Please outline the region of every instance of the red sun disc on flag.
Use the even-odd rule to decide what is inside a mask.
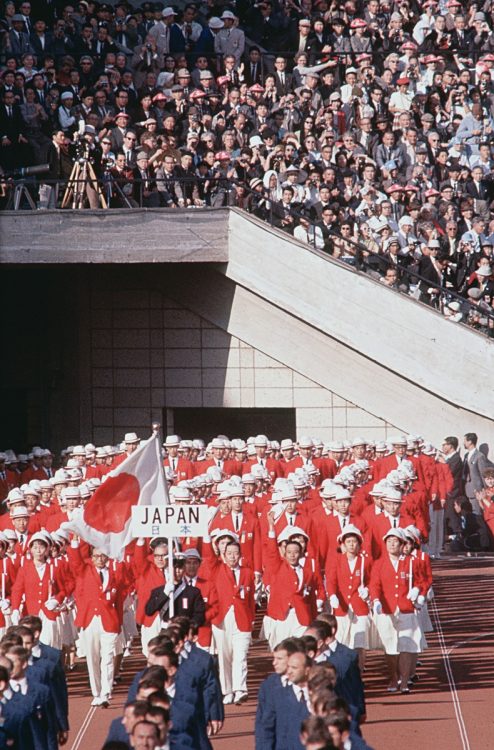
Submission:
[[[140,490],[139,482],[134,475],[123,472],[114,477],[110,477],[98,488],[85,507],[84,512],[84,521],[96,530],[105,533],[118,533],[124,530],[126,524],[131,516],[131,507],[136,505],[139,498]]]

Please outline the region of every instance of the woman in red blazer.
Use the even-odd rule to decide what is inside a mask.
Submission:
[[[340,545],[340,554],[335,555],[333,565],[329,567],[326,578],[327,592],[331,606],[338,622],[338,640],[343,644],[358,651],[359,657],[359,665],[362,670],[365,666],[365,651],[370,648],[369,636],[371,622],[369,614],[369,585],[372,561],[366,554],[362,552],[363,534],[356,526],[348,524],[337,538]]]
[[[408,682],[413,672],[414,661],[421,648],[422,634],[415,606],[419,596],[424,595],[423,579],[417,569],[417,564],[413,557],[406,557],[402,554],[406,538],[402,528],[390,528],[384,536],[385,550],[380,558],[375,563],[372,569],[369,589],[377,628],[385,650],[390,679],[388,692],[397,692],[400,686],[403,693],[409,692]]]

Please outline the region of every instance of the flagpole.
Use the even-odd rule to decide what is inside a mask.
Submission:
[[[170,537],[168,539],[168,581],[174,584],[173,548],[174,546],[174,538]],[[155,421],[152,425],[153,436],[154,434],[158,440],[158,446],[160,470],[163,471],[165,487],[167,487],[167,482],[162,459],[161,460],[160,432],[161,424]],[[170,619],[174,617],[174,592],[172,591],[169,597],[169,608],[168,610]],[[168,502],[168,498],[164,497],[165,504]]]

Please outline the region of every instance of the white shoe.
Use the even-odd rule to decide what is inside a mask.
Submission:
[[[99,706],[103,708],[108,708],[110,704],[111,695],[101,695],[99,701]]]
[[[226,705],[232,704],[234,701],[234,695],[232,694],[228,694],[224,696],[223,700],[223,704]]]
[[[91,703],[92,708],[93,707],[98,706],[101,704],[101,699],[98,695],[98,697],[94,697]]]
[[[233,702],[237,705],[241,704],[246,701],[247,701],[248,697],[248,693],[243,691],[236,691],[234,695],[234,700]]]

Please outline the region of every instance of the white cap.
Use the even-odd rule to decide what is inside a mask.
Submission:
[[[78,487],[67,487],[62,490],[61,496],[64,501],[68,499],[78,499],[82,496]]]
[[[51,537],[49,533],[45,531],[41,531],[34,533],[31,537],[28,542],[28,548],[36,541],[41,542],[47,545],[51,545],[52,541]]]
[[[264,435],[257,435],[254,440],[254,446],[261,447],[266,446],[264,447],[268,447],[268,438]]]
[[[351,500],[352,497],[349,491],[345,488],[340,486],[336,486],[336,492],[334,496],[335,500],[335,501],[344,500]]]
[[[12,519],[24,517],[29,517],[29,512],[25,506],[17,506],[10,511],[10,518]]]
[[[294,447],[293,441],[290,439],[283,439],[280,446],[281,450],[282,451],[290,449],[293,449]]]
[[[9,505],[19,502],[24,502],[24,494],[20,489],[15,487],[10,490],[7,496],[6,502],[8,506]]]
[[[394,502],[399,502],[399,503],[403,502],[402,493],[399,491],[393,488],[388,485],[385,485],[383,495],[383,500],[388,500]]]
[[[167,7],[163,9],[162,13],[162,17],[166,17],[175,16],[177,15],[175,11],[174,11],[172,7]]]
[[[85,447],[82,445],[77,445],[72,448],[71,453],[74,456],[78,455],[85,456],[86,452]]]
[[[307,539],[309,539],[308,535],[301,527],[287,525],[280,533],[277,538],[277,543],[279,544],[284,541],[287,541],[291,538],[295,536],[303,536]]]
[[[392,435],[388,437],[387,442],[391,444],[392,445],[405,445],[407,444],[407,440],[406,436],[402,435]]]
[[[327,449],[332,452],[344,452],[346,449],[342,441],[332,441],[327,444]]]
[[[396,527],[398,528],[393,528],[389,529],[383,537],[383,541],[390,537],[396,537],[402,541],[406,541],[406,537],[402,528]]]
[[[223,438],[217,438],[219,437],[212,439],[211,446],[212,448],[221,449],[225,448],[225,442]]]
[[[216,540],[226,536],[231,537],[234,541],[238,542],[239,538],[236,533],[228,529],[216,529],[211,532],[210,536]]]
[[[222,21],[223,20],[228,19],[236,20],[234,19],[236,18],[232,11],[226,10],[224,10],[221,16]]]
[[[281,502],[285,502],[293,500],[297,500],[297,494],[293,483],[287,482],[284,486],[281,491]]]
[[[341,532],[337,537],[337,541],[340,542],[348,535],[354,535],[358,537],[362,542],[363,538],[362,532],[353,524],[347,524]]]
[[[172,447],[177,446],[179,445],[181,440],[179,436],[177,435],[168,435],[165,440],[166,441],[162,444],[166,447]]]
[[[303,436],[298,440],[298,444],[299,448],[312,448],[313,446],[313,441],[311,437],[307,436]]]
[[[242,483],[245,484],[251,484],[256,482],[256,480],[253,474],[249,472],[249,473],[244,474],[242,477]]]
[[[361,436],[358,436],[354,438],[353,439],[351,443],[351,447],[355,447],[363,445],[367,445],[367,439]]]
[[[125,433],[124,440],[125,444],[131,444],[135,443],[140,442],[140,438],[137,436],[135,432],[128,432],[130,433]]]

